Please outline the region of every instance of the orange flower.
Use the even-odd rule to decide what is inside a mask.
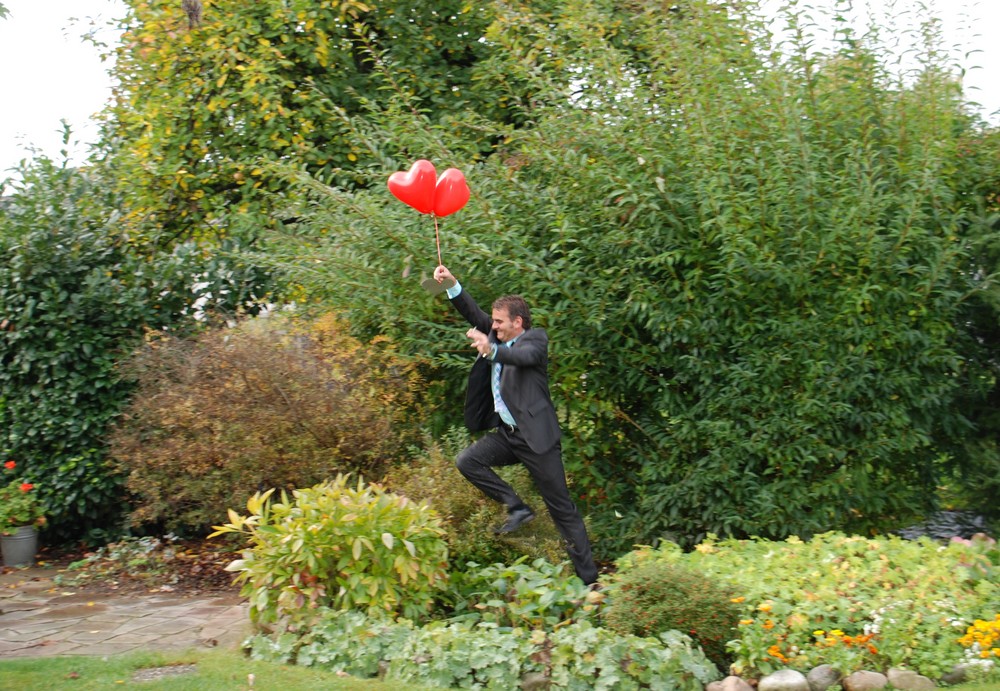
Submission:
[[[878,650],[874,645],[868,644],[867,647],[868,651],[872,654],[877,654]]]
[[[6,469],[13,470],[16,466],[16,462],[12,460],[7,460],[4,465]]]
[[[768,648],[768,655],[782,662],[788,662],[788,658],[784,656],[780,649],[778,645],[773,645]]]
[[[774,622],[768,618],[763,625],[763,629],[769,630],[773,628],[774,626]]]
[[[23,492],[27,492],[33,489],[34,485],[30,483],[22,483],[20,486],[20,490]]]

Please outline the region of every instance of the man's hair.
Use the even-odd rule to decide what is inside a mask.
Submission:
[[[521,296],[515,295],[510,295],[497,298],[492,305],[492,309],[506,309],[512,321],[520,316],[522,320],[522,327],[526,330],[531,328],[531,320],[530,311],[526,302]]]

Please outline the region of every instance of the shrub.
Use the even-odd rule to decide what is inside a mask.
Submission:
[[[399,359],[385,338],[365,345],[347,335],[341,323],[329,315],[308,321],[273,316],[246,321],[237,328],[210,331],[193,340],[159,337],[151,340],[129,366],[139,383],[138,393],[112,438],[112,453],[128,474],[127,485],[136,502],[130,518],[134,524],[154,523],[176,533],[203,531],[224,518],[223,507],[241,506],[252,492],[313,485],[344,471],[378,477],[386,459],[403,443],[395,424],[415,405],[419,379],[413,368]]]
[[[336,479],[307,489],[294,490],[291,501],[283,491],[280,503],[271,501],[272,490],[252,496],[246,505],[251,515],[243,517],[230,510],[230,521],[211,534],[246,533],[252,547],[226,569],[237,572],[236,581],[244,583],[240,593],[249,598],[251,618],[259,627],[289,629],[312,621],[321,608],[356,609],[367,612],[397,614],[416,619],[427,615],[438,588],[447,580],[447,549],[439,516],[428,506],[385,491],[381,486],[358,481],[356,487],[349,487],[347,475],[339,475]]]
[[[608,589],[609,602],[602,615],[606,626],[614,631],[642,636],[655,635],[664,631],[676,630],[689,635],[701,646],[707,657],[723,669],[728,669],[727,642],[734,637],[741,610],[731,601],[733,594],[729,588],[693,570],[674,565],[650,562],[620,571]]]
[[[43,157],[19,169],[20,181],[15,183],[0,212],[0,338],[0,453],[24,463],[31,470],[25,481],[38,484],[41,502],[47,507],[49,541],[102,540],[117,532],[122,519],[122,482],[106,458],[107,430],[127,401],[133,387],[115,371],[120,358],[140,342],[143,327],[165,328],[177,325],[190,294],[182,278],[191,275],[193,266],[172,255],[141,256],[119,222],[120,200],[108,193],[109,181],[95,168],[78,169]]]
[[[410,458],[390,468],[383,482],[393,490],[415,500],[429,502],[445,521],[451,563],[461,566],[468,564],[511,563],[526,555],[530,558],[541,558],[556,564],[566,559],[563,542],[525,468],[518,466],[498,469],[500,473],[528,503],[535,507],[537,518],[515,534],[500,536],[494,535],[494,528],[504,521],[504,507],[486,497],[460,474],[454,465],[455,456],[470,442],[468,433],[453,427],[441,439],[426,442],[423,448],[410,447]]]

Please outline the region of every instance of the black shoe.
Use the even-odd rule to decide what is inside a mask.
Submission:
[[[503,534],[513,532],[525,524],[531,521],[536,517],[534,513],[529,507],[522,507],[509,512],[506,521],[500,527],[495,530],[495,534]]]

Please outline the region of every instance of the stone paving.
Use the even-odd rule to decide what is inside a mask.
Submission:
[[[143,649],[178,650],[217,646],[236,647],[250,632],[247,605],[237,594],[190,596],[164,592],[136,595],[103,594],[61,587],[53,581],[56,571],[51,568],[33,567],[0,574],[0,658],[76,655],[111,655]]]

